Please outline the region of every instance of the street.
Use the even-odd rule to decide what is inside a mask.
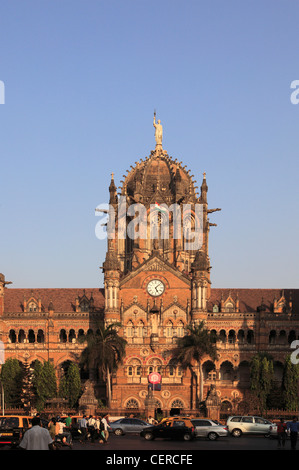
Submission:
[[[73,450],[103,450],[109,454],[114,451],[141,451],[158,452],[169,451],[173,452],[198,451],[208,451],[247,450],[251,451],[256,450],[260,451],[263,450],[272,451],[277,450],[277,440],[263,437],[264,436],[244,436],[237,438],[230,436],[213,441],[202,438],[198,438],[192,441],[173,440],[163,439],[158,439],[151,441],[147,441],[138,435],[130,434],[122,436],[116,436],[112,433],[109,438],[109,444],[105,445],[97,443],[90,443],[82,444],[75,440],[73,444]],[[285,450],[290,450],[290,440],[286,442]]]

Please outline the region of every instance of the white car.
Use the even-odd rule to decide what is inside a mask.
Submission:
[[[230,433],[235,437],[239,437],[243,434],[261,434],[265,436],[265,437],[269,437],[271,432],[271,428],[273,427],[273,423],[266,419],[261,417],[253,416],[230,416],[227,421],[227,426]]]
[[[205,437],[211,440],[215,440],[219,437],[224,437],[228,435],[228,427],[225,425],[223,425],[218,422],[214,420],[208,419],[192,419],[191,421],[194,426],[195,430],[195,437]]]

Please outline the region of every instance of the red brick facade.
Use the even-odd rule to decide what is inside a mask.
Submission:
[[[170,157],[158,147],[149,157],[139,162],[128,172],[118,195],[113,176],[109,188],[111,206],[118,215],[120,195],[125,199],[128,207],[137,203],[143,204],[148,213],[151,204],[191,204],[191,220],[196,203],[203,205],[203,243],[199,250],[186,250],[185,239],[174,239],[171,222],[169,239],[121,239],[117,237],[108,240],[107,255],[102,267],[104,274],[104,289],[16,289],[6,286],[4,275],[0,275],[0,339],[4,346],[5,358],[14,357],[21,361],[52,360],[60,378],[65,363],[79,357],[84,346],[77,341],[81,333],[96,329],[98,318],[105,318],[106,322],[120,322],[122,326],[120,333],[127,339],[126,357],[113,379],[111,409],[125,408],[143,411],[148,391],[148,374],[153,371],[160,372],[162,379],[161,391],[155,391],[156,407],[167,413],[174,409],[196,409],[196,398],[192,392],[190,373],[171,363],[169,352],[189,323],[204,320],[207,328],[216,331],[221,340],[217,342],[218,356],[214,365],[208,356],[203,361],[203,375],[200,386],[204,400],[211,385],[215,385],[223,407],[231,409],[245,399],[249,383],[249,362],[258,351],[266,351],[274,357],[276,381],[280,382],[285,356],[291,352],[290,343],[299,337],[299,290],[280,289],[216,289],[211,287],[209,249],[210,214],[219,209],[208,209],[207,196],[208,189],[205,174],[202,182],[200,195],[196,193],[195,183],[183,165]],[[164,289],[161,295],[154,296],[149,293],[148,286],[151,280],[161,281]]]

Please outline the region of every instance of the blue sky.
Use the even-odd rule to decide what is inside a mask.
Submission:
[[[243,2],[236,0],[163,0],[156,2],[141,0],[2,0],[0,4],[0,79],[5,85],[5,104],[0,104],[0,270],[15,287],[102,287],[101,266],[105,256],[106,242],[95,237],[96,216],[94,210],[97,205],[107,202],[111,171],[118,183],[132,163],[149,155],[155,145],[152,121],[154,108],[163,125],[163,146],[172,157],[184,161],[200,187],[203,171],[207,173],[209,208],[223,208],[210,217],[219,226],[211,228],[210,247],[212,286],[217,287],[298,288],[299,240],[298,196],[299,106],[291,103],[291,81],[299,79],[298,26],[299,3],[294,0],[254,0]]]

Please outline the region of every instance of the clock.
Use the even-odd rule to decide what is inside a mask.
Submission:
[[[149,282],[147,286],[147,292],[152,296],[156,297],[161,295],[164,293],[165,287],[162,281],[158,280],[159,279],[154,279]]]

